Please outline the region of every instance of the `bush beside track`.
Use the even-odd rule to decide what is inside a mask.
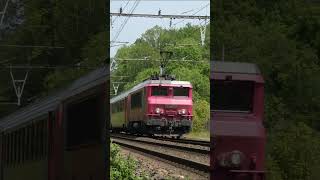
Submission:
[[[137,166],[137,161],[136,161],[129,156],[125,158],[126,157],[121,156],[120,152],[120,148],[118,145],[111,143],[110,149],[111,147],[110,156],[110,174],[111,180],[127,179],[128,180],[142,180],[146,178],[137,177],[135,174],[135,173]]]

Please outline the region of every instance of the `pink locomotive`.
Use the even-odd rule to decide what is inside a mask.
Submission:
[[[264,81],[258,68],[253,64],[245,63],[223,62],[213,61],[211,65],[211,136],[210,175],[212,180],[261,180],[265,179],[265,169],[264,165],[265,157],[265,145],[266,139],[265,130],[263,126],[264,96]]]
[[[133,133],[155,135],[153,134],[172,135],[177,135],[178,137],[190,131],[192,126],[192,108],[193,104],[192,99],[192,86],[190,82],[184,81],[177,81],[171,78],[164,78],[160,77],[147,80],[126,91],[110,100],[111,108],[111,129],[114,131],[125,131]]]

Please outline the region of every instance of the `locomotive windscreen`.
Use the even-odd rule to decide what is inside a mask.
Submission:
[[[211,80],[211,86],[210,84],[211,90],[211,110],[232,111],[247,111],[251,112],[253,107],[254,84],[254,82],[250,81],[239,81],[217,80]]]
[[[151,95],[154,96],[168,96],[168,87],[153,86],[152,89]]]
[[[173,90],[173,96],[183,96],[188,97],[189,95],[189,88],[187,87],[174,87]]]

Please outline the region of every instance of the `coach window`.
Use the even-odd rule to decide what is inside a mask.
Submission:
[[[142,99],[142,93],[140,92],[136,92],[138,93],[132,94],[131,99],[131,108],[137,108],[142,107],[142,101],[141,97]]]
[[[154,96],[168,96],[169,92],[168,94],[168,88],[166,87],[156,86],[152,86],[151,91],[151,95]]]
[[[119,104],[120,108],[119,109],[121,113],[123,110],[123,100],[121,100]]]
[[[116,113],[119,112],[119,103],[117,101],[115,104]]]
[[[174,87],[173,90],[173,96],[184,97],[189,97],[189,88],[187,87]]]
[[[213,80],[215,81],[211,81],[211,107],[213,110],[224,111],[233,111],[238,112],[236,111],[247,112],[251,112],[253,107],[254,84],[253,82],[249,81],[235,81],[217,80]]]

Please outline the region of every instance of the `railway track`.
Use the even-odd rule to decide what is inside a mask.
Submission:
[[[197,145],[210,148],[210,141],[199,140],[189,139],[174,139],[166,137],[159,136],[155,136],[151,137],[145,136],[146,137],[155,139],[165,141],[174,142],[184,144],[188,144]],[[115,136],[117,135],[121,136],[134,137],[141,137],[141,136],[130,134],[131,135],[119,133],[111,133],[111,136]]]
[[[181,166],[187,167],[203,173],[209,173],[209,149],[202,149],[194,148],[178,145],[155,142],[146,141],[127,137],[122,137],[118,135],[111,135],[112,142],[126,148],[141,152],[145,154],[151,155],[164,160],[177,164]],[[207,157],[208,162],[203,162],[203,157]],[[194,160],[200,157],[202,158],[202,162],[199,160]],[[170,151],[174,152],[176,153],[170,153]],[[179,150],[181,153],[183,154],[179,154]],[[186,158],[186,154],[188,154],[187,156]]]
[[[206,147],[210,147],[210,142],[208,141],[199,140],[185,139],[173,139],[162,137],[154,137],[154,139],[156,139],[168,141],[175,142],[179,143],[188,144],[198,145]]]
[[[206,148],[197,148],[184,146],[180,145],[176,145],[164,143],[148,141],[144,140],[138,139],[127,137],[116,135],[111,135],[111,138],[117,138],[122,139],[129,140],[133,142],[137,142],[146,144],[150,144],[175,149],[186,151],[198,153],[203,154],[208,154],[210,153],[210,149]],[[164,140],[167,141],[167,139]],[[185,142],[184,144],[186,144]],[[199,145],[198,143],[197,145]]]

